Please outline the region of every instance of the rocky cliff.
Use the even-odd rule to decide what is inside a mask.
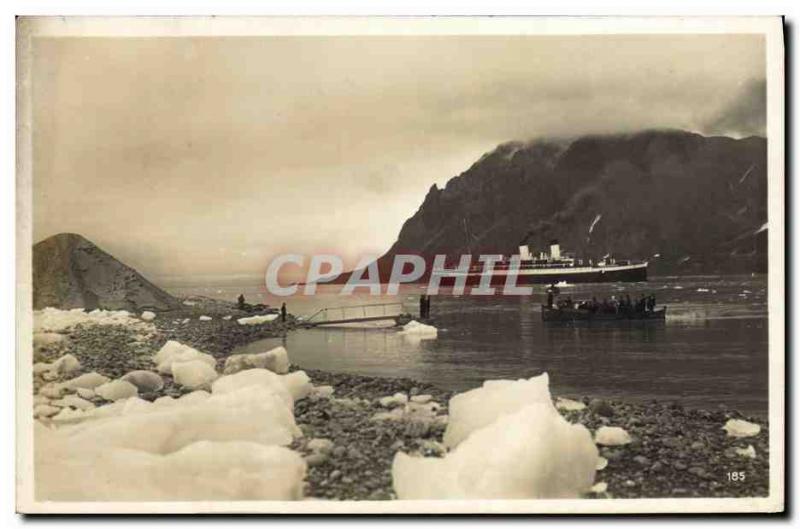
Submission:
[[[33,305],[36,310],[44,307],[129,310],[163,310],[179,307],[179,301],[151,283],[135,270],[125,265],[80,235],[67,233],[61,233],[35,244],[33,248]]]
[[[586,136],[570,140],[507,143],[484,155],[464,173],[451,179],[442,190],[433,185],[416,213],[405,222],[394,245],[380,260],[383,273],[392,255],[402,253],[458,255],[464,253],[516,253],[519,243],[527,242],[536,251],[545,250],[550,239],[559,239],[563,249],[596,259],[610,253],[620,258],[650,259],[652,273],[744,273],[766,271],[766,225],[767,217],[766,138],[759,137],[744,138],[708,137],[683,131],[667,130],[618,135]]]

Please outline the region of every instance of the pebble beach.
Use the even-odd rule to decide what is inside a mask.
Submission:
[[[748,417],[729,409],[689,409],[672,402],[628,402],[598,399],[581,395],[554,395],[556,406],[563,417],[596,433],[602,426],[622,428],[629,437],[625,443],[609,446],[598,444],[599,456],[594,488],[583,497],[594,498],[720,497],[753,497],[769,495],[769,427],[763,417]],[[315,387],[332,387],[332,396],[314,396],[294,402],[294,416],[301,433],[288,447],[302,455],[307,466],[304,497],[328,500],[388,500],[397,498],[392,481],[392,464],[396,451],[437,458],[448,453],[442,441],[452,392],[408,379],[371,377],[304,369]],[[95,372],[114,380],[134,370],[154,370],[152,355],[169,340],[175,340],[215,357],[220,368],[235,347],[267,337],[279,337],[288,332],[314,332],[296,328],[294,318],[257,325],[239,325],[236,320],[246,315],[228,303],[197,301],[179,310],[157,315],[142,332],[123,325],[76,325],[60,332],[64,337],[34,350],[34,362],[51,362],[68,353],[80,361],[80,369],[69,376]],[[417,402],[436,403],[437,421],[415,421],[391,412],[398,405],[388,397],[399,395]],[[165,375],[163,388],[138,394],[141,399],[152,401],[164,396],[178,397],[190,391]],[[732,419],[760,425],[757,435],[735,437],[722,428]],[[53,381],[53,375],[34,374],[34,393]],[[96,406],[104,403],[102,397],[91,399]],[[304,367],[291,364],[290,372]]]

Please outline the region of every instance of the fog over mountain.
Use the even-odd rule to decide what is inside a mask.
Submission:
[[[425,199],[432,184],[440,188],[498,145],[519,142],[524,146],[502,174],[521,174],[533,187],[549,180],[534,166],[567,163],[564,142],[587,135],[633,133],[657,128],[742,138],[763,132],[764,41],[753,35],[666,35],[377,37],[37,38],[32,63],[34,243],[61,232],[79,233],[154,280],[173,275],[261,275],[272,257],[281,253],[337,253],[354,262],[362,254],[382,255],[395,241],[402,225]],[[652,159],[653,181],[676,164],[701,162],[667,150]],[[639,174],[635,163],[623,160],[617,175]],[[529,207],[537,211],[555,207],[532,195]],[[494,187],[503,179],[486,175],[483,186]],[[566,202],[577,189],[556,192]],[[608,230],[609,215],[595,229]]]

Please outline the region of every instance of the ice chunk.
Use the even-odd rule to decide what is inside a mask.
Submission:
[[[436,327],[424,324],[414,320],[413,320],[403,326],[401,330],[398,331],[398,334],[413,340],[425,340],[436,339],[438,336],[438,331]]]
[[[605,457],[599,456],[597,462],[596,466],[596,470],[599,471],[603,470],[607,467],[608,463],[608,461]]]
[[[136,370],[128,373],[120,379],[136,386],[139,392],[146,393],[158,391],[162,389],[164,385],[163,379],[158,374],[151,371],[143,370]]]
[[[740,456],[752,459],[756,459],[756,451],[752,445],[748,445],[747,449],[739,448],[735,448],[735,453]]]
[[[151,321],[155,319],[156,318],[156,314],[154,312],[150,311],[144,311],[140,316],[142,320],[147,321]]]
[[[458,394],[451,398],[448,405],[450,418],[444,436],[444,444],[451,448],[456,446],[473,431],[488,425],[503,415],[515,412],[530,404],[545,403],[552,407],[548,385],[549,381],[547,373],[526,380],[522,379],[516,381],[506,380],[491,380],[484,382],[482,387]]]
[[[296,371],[289,374],[282,376],[282,381],[294,400],[295,401],[301,400],[307,397],[311,394],[313,387],[307,374],[303,371]]]
[[[558,397],[555,404],[556,408],[567,411],[579,411],[585,409],[586,405],[582,402],[577,401],[566,398]]]
[[[432,395],[427,394],[423,394],[421,395],[415,395],[410,397],[410,401],[412,402],[419,403],[424,403],[428,402],[432,400]]]
[[[51,371],[53,367],[51,363],[42,362],[38,362],[33,365],[33,374],[40,374]]]
[[[85,399],[93,399],[96,395],[94,391],[94,390],[86,388],[77,388],[76,390],[76,394],[82,398]]]
[[[171,405],[153,405],[129,404],[130,400],[116,402],[110,406],[98,407],[92,416],[103,420],[87,421],[69,431],[68,439],[84,446],[98,446],[105,445],[160,454],[167,454],[201,440],[216,441],[249,441],[267,445],[288,445],[300,432],[295,423],[292,412],[278,395],[262,387],[249,386],[230,393],[211,396],[203,400],[192,403],[178,404],[183,399],[178,399]],[[103,410],[110,407],[114,410]]]
[[[131,397],[119,402],[123,403],[119,413],[121,415],[129,415],[147,413],[154,410],[155,404],[138,397]]]
[[[81,365],[78,359],[70,353],[62,356],[52,363],[51,370],[56,373],[63,374],[70,374],[80,369]]]
[[[221,394],[228,393],[251,386],[262,387],[278,395],[289,407],[293,407],[294,399],[283,380],[283,377],[265,369],[250,369],[230,375],[226,375],[219,378],[212,384],[212,394]]]
[[[86,411],[95,408],[95,405],[91,402],[80,397],[76,395],[68,395],[60,399],[52,402],[53,405],[63,407],[71,407]]]
[[[625,445],[631,442],[631,438],[627,431],[620,427],[601,426],[595,433],[595,442],[600,445],[611,446]]]
[[[738,419],[729,419],[723,427],[729,436],[734,437],[749,437],[757,435],[760,433],[761,427],[757,424]]]
[[[593,484],[598,453],[589,432],[584,426],[567,422],[548,401],[528,405],[514,412],[502,415],[491,423],[473,431],[454,449],[443,458],[415,458],[399,451],[395,456],[392,468],[393,485],[399,499],[512,499],[535,498],[575,498],[588,491]]]
[[[230,315],[225,315],[227,316],[223,316],[222,319],[228,321],[226,320],[231,320],[232,316]]]
[[[66,390],[62,385],[57,385],[50,383],[40,388],[38,394],[49,399],[59,399]]]
[[[395,393],[394,395],[390,396],[383,397],[379,399],[379,403],[382,407],[389,408],[393,408],[399,406],[404,406],[409,400],[408,396],[404,393]]]
[[[278,314],[266,314],[268,315],[246,317],[237,319],[238,324],[243,325],[256,325],[271,322],[278,318]]]
[[[211,321],[213,318],[209,316],[205,315],[201,315],[198,319],[201,321]]]
[[[51,332],[33,332],[33,347],[35,351],[42,351],[61,343],[66,339],[65,335]]]
[[[125,381],[119,380],[113,380],[97,387],[94,389],[96,394],[106,400],[115,401],[138,395],[138,391],[135,385]]]
[[[59,432],[37,427],[35,444],[36,448],[35,468],[37,499],[44,501],[176,501],[301,500],[306,465],[298,454],[284,447],[262,445],[249,442],[197,442],[173,453],[161,455],[106,446],[84,448],[59,438]]]
[[[331,440],[323,438],[314,438],[307,443],[306,448],[311,451],[317,453],[325,453],[329,452],[334,448],[334,444]]]
[[[606,492],[608,487],[607,483],[605,482],[599,482],[597,483],[591,487],[590,492],[597,494],[602,494]]]
[[[50,419],[54,421],[62,423],[77,422],[81,421],[87,417],[87,412],[83,410],[79,409],[74,409],[66,407],[67,408],[61,408],[61,411]]]
[[[189,362],[195,360],[199,360],[204,362],[214,369],[216,368],[216,359],[212,356],[206,353],[202,353],[191,347],[175,341],[170,340],[153,356],[156,363],[158,372],[162,374],[172,374],[172,365],[176,362]]]
[[[92,371],[91,373],[86,373],[62,383],[61,386],[66,388],[73,389],[83,388],[90,389],[94,389],[110,381],[109,378]]]
[[[312,400],[323,399],[328,399],[332,397],[334,393],[334,388],[328,384],[323,386],[313,386],[311,394],[309,396]]]
[[[172,367],[172,371],[175,382],[180,385],[192,389],[197,389],[209,387],[212,382],[218,378],[218,375],[214,368],[200,360],[193,360],[186,362],[173,362]]]
[[[53,406],[46,404],[40,404],[34,407],[34,417],[39,418],[45,418],[50,417],[57,414],[61,411],[61,408]]]
[[[406,419],[406,415],[404,407],[397,407],[388,412],[381,412],[377,413],[371,417],[371,420],[376,421],[401,421]]]
[[[280,346],[262,353],[254,354],[241,354],[229,356],[225,361],[224,374],[232,374],[247,369],[258,368],[267,369],[278,374],[284,374],[288,372],[290,363],[287,351],[284,347]]]

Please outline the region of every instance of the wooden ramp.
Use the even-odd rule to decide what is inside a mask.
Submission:
[[[405,322],[406,319],[410,320],[411,316],[403,311],[402,303],[367,304],[354,306],[328,307],[319,310],[300,324],[308,328],[312,327],[337,325],[366,322],[387,321],[393,321],[398,323]]]

